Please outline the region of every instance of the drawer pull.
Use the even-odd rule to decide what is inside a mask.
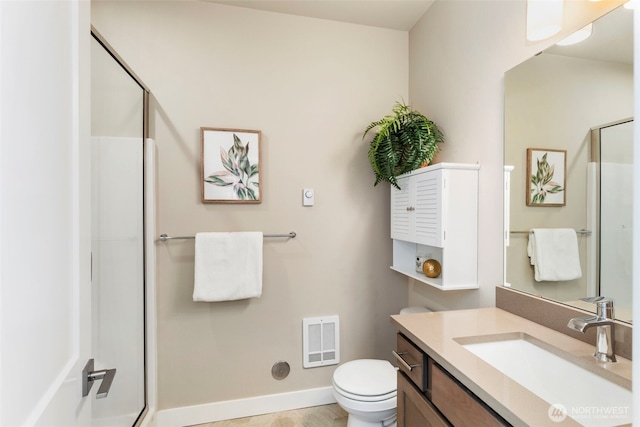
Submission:
[[[422,366],[419,364],[410,364],[406,361],[404,359],[402,356],[407,354],[409,353],[405,352],[397,353],[398,352],[392,350],[392,353],[395,357],[407,370],[412,371],[413,369],[414,368]]]

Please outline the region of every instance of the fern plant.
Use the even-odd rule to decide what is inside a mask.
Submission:
[[[384,180],[400,190],[396,177],[419,168],[425,162],[430,162],[440,149],[438,144],[444,143],[444,136],[435,123],[420,113],[398,101],[392,110],[392,114],[386,116],[380,120],[371,123],[364,132],[363,139],[371,129],[377,128],[377,132],[370,143],[368,157],[376,177],[374,187]]]

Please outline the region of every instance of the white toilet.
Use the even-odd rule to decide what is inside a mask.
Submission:
[[[338,404],[349,414],[347,427],[396,427],[397,413],[397,382],[396,369],[388,360],[361,359],[344,363],[337,368],[333,375],[333,393]],[[400,314],[424,312],[431,311],[423,307],[410,307],[401,310]]]

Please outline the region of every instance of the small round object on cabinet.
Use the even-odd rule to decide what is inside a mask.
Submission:
[[[423,264],[423,272],[427,277],[432,278],[436,278],[440,275],[442,270],[441,265],[437,260],[433,259],[427,259]]]

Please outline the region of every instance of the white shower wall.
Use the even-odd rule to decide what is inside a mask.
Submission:
[[[630,309],[632,301],[632,255],[632,214],[633,202],[630,191],[633,187],[633,164],[601,163],[601,179],[600,270],[600,295],[615,299],[616,309]]]
[[[94,425],[115,426],[133,424],[144,406],[144,290],[142,284],[144,280],[143,185],[143,146],[141,138],[108,137],[92,137],[92,281],[94,315],[93,328],[93,352],[97,369],[117,368],[117,373],[107,398],[95,400],[93,407]]]

